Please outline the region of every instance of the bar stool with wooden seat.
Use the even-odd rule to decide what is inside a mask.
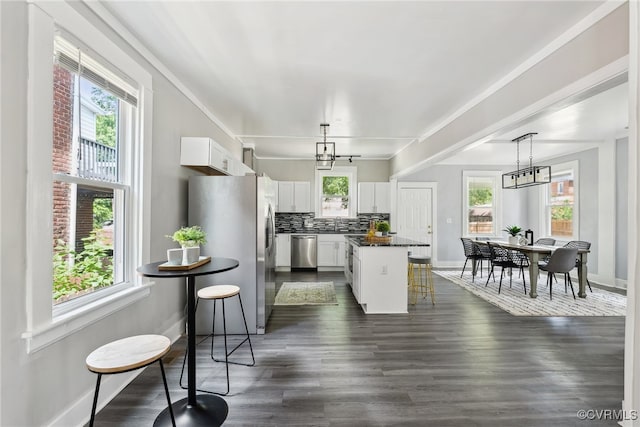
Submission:
[[[435,299],[433,281],[431,266],[431,258],[426,256],[414,255],[409,254],[408,259],[408,278],[409,286],[410,304],[415,305],[417,302],[418,293],[421,293],[425,299],[429,291],[432,303],[435,306]],[[416,279],[416,273],[418,277]]]
[[[168,353],[171,347],[169,338],[161,335],[139,335],[121,339],[104,345],[95,350],[87,356],[86,361],[87,368],[98,375],[89,425],[93,427],[102,375],[123,373],[143,368],[157,362],[160,366],[168,405],[173,426],[175,427],[175,421],[165,374],[162,357]]]
[[[205,337],[201,342],[211,337],[211,343],[210,358],[216,362],[225,362],[227,387],[226,392],[218,392],[198,389],[198,391],[212,394],[223,395],[227,395],[230,389],[229,370],[229,363],[233,364],[247,366],[255,366],[255,360],[240,293],[240,287],[233,285],[213,285],[199,290],[197,294],[196,309],[200,300],[214,300],[212,323],[212,333]],[[232,350],[228,352],[227,341],[225,305],[225,300],[237,295],[241,311],[246,333],[246,337]],[[225,360],[221,360],[214,357],[214,341],[215,333],[216,303],[220,300],[222,304],[222,312]],[[245,363],[229,360],[229,356],[246,342],[248,342],[251,355],[252,363]],[[182,385],[182,381],[187,354],[185,353],[180,380],[180,384],[182,388],[187,388]]]

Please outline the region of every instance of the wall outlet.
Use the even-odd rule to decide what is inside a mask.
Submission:
[[[452,218],[446,218],[446,222],[447,224],[451,224],[452,222]]]
[[[381,272],[381,274],[385,275],[388,274],[387,265],[382,265]]]

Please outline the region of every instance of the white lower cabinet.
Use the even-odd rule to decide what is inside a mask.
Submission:
[[[408,296],[407,283],[407,247],[359,246],[353,245],[352,293],[363,310],[367,314],[400,313],[407,313]]]
[[[360,269],[361,265],[358,251],[358,247],[353,247],[353,256],[352,287],[352,292],[358,303],[362,305],[361,290],[361,273]]]
[[[317,242],[317,259],[318,267],[343,267],[345,259],[344,257],[345,251],[345,239],[343,234],[319,234]]]
[[[276,267],[291,267],[291,234],[276,234]]]

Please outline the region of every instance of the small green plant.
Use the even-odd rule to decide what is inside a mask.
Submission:
[[[514,225],[504,228],[502,231],[505,231],[510,235],[514,237],[520,234],[522,230],[521,227]]]
[[[188,227],[183,227],[173,233],[174,234],[165,236],[168,237],[182,246],[196,246],[206,243],[206,233],[202,230],[200,226],[192,226]]]
[[[376,224],[376,230],[384,233],[385,232],[389,232],[390,230],[390,226],[389,222],[385,221],[381,221]]]

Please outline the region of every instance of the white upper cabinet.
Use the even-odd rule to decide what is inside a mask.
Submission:
[[[277,210],[280,212],[295,212],[294,193],[293,182],[287,181],[278,181],[278,197]]]
[[[207,137],[181,137],[181,144],[180,164],[186,166],[194,168],[206,174],[218,174],[242,176],[247,173],[251,173],[254,171],[239,160],[233,157],[227,150],[212,139]]]
[[[296,212],[311,212],[310,203],[310,182],[294,182],[294,199],[296,210]]]
[[[390,182],[362,182],[358,184],[358,213],[390,213]]]
[[[294,181],[278,181],[278,203],[277,208],[279,212],[310,212],[310,182]]]

